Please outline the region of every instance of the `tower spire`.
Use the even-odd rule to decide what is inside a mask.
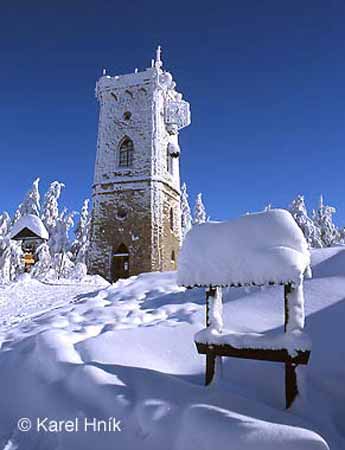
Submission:
[[[163,63],[161,59],[162,50],[160,45],[159,44],[156,50],[156,54],[155,67],[158,68],[158,69],[162,67]]]

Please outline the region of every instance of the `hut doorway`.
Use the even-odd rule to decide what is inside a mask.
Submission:
[[[111,281],[114,282],[121,278],[129,278],[129,255],[128,248],[122,243],[113,254],[111,262]]]

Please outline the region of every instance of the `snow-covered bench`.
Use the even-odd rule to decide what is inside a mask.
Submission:
[[[310,256],[307,244],[303,234],[287,210],[273,209],[265,212],[246,215],[236,220],[225,222],[209,222],[193,227],[186,237],[180,253],[178,269],[178,284],[189,288],[198,287],[206,287],[206,328],[195,335],[195,342],[199,353],[206,355],[206,385],[214,378],[216,357],[228,356],[286,363],[286,407],[289,408],[298,393],[298,382],[296,372],[297,365],[308,363],[310,352],[310,341],[303,331],[305,319],[304,310],[303,282],[304,276],[310,277]],[[222,306],[222,287],[252,287],[284,285],[285,314],[284,333],[273,338],[258,334],[237,334],[223,329]]]

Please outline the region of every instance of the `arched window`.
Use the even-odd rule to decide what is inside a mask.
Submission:
[[[119,166],[122,167],[127,167],[132,166],[133,162],[133,158],[134,148],[133,142],[130,138],[126,137],[121,141],[121,143],[119,149]]]
[[[174,268],[176,268],[176,259],[175,252],[176,251],[172,250],[171,257],[171,262]]]
[[[170,208],[170,213],[169,211],[170,218],[169,216],[170,224],[170,229],[173,230],[174,230],[174,215],[173,208]]]
[[[173,162],[172,155],[171,155],[169,146],[168,144],[166,151],[166,161],[167,171],[171,174],[173,174]]]

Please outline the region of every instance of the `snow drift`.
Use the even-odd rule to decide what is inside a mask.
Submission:
[[[223,363],[223,377],[207,389],[203,384],[204,358],[197,354],[193,340],[193,335],[205,325],[204,290],[186,290],[177,286],[175,273],[149,273],[121,281],[111,286],[54,286],[27,279],[21,286],[0,287],[0,303],[11,316],[12,328],[1,331],[0,374],[0,449],[13,450],[107,450],[114,448],[127,450],[190,450],[194,448],[228,450],[274,449],[287,450],[341,450],[345,448],[344,334],[343,319],[345,312],[345,268],[341,265],[343,249],[339,249],[335,260],[329,252],[318,251],[316,263],[319,267],[327,265],[327,275],[305,281],[306,310],[308,331],[313,341],[313,352],[307,369],[304,395],[291,411],[284,411],[284,381],[282,365],[256,361],[228,359]],[[267,333],[274,336],[282,332],[282,286],[261,289],[224,289],[224,321],[226,326],[238,333]],[[18,418],[24,416],[31,418],[46,416],[59,419],[115,416],[122,420],[122,433],[20,433],[15,426]],[[28,316],[15,327],[15,309],[19,298],[18,321],[29,305],[36,315],[40,302],[53,305],[53,296],[64,297],[65,305],[29,320]],[[72,303],[66,304],[68,297]]]

